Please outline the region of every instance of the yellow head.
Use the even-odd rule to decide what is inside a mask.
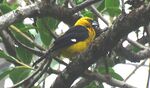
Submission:
[[[82,26],[94,29],[95,32],[97,33],[99,29],[99,26],[98,22],[94,21],[92,18],[88,17],[83,17],[78,20],[77,21],[75,24],[75,26],[79,25]]]
[[[78,20],[77,21],[75,24],[76,27],[78,25],[88,27],[92,27],[90,20],[91,22],[93,19],[89,17],[83,17]]]

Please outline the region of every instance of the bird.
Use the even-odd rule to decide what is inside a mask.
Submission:
[[[64,56],[62,57],[70,58],[75,56],[85,51],[94,40],[96,38],[98,29],[99,29],[99,25],[98,22],[89,17],[82,17],[80,18],[75,22],[74,26],[70,27],[68,31],[66,32],[61,36],[56,39],[53,43],[53,45],[50,51],[52,52],[54,56],[59,55],[57,54]]]
[[[36,66],[36,64],[37,64],[43,60],[45,60],[42,58],[55,57],[61,55],[64,57],[69,58],[69,60],[74,61],[72,60],[71,59],[71,58],[87,50],[89,46],[100,33],[101,35],[101,33],[98,22],[89,17],[83,17],[79,18],[75,23],[74,26],[70,27],[67,32],[66,32],[61,36],[55,39],[55,41],[53,43],[52,47],[39,59],[35,62],[34,62],[32,66]]]

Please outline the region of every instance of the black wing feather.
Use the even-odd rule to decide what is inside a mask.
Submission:
[[[54,43],[53,50],[58,50],[72,45],[80,41],[82,41],[86,39],[87,37],[88,39],[89,34],[88,36],[88,31],[85,27],[81,26],[77,26],[70,28],[65,34],[55,40]],[[76,39],[76,42],[71,41],[71,39]]]

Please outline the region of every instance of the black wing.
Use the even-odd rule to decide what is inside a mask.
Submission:
[[[88,39],[89,34],[88,36],[88,31],[85,27],[81,26],[77,26],[70,28],[66,33],[58,38],[54,41],[54,45],[52,49],[53,50],[58,50],[72,45],[80,41],[82,41],[86,39],[87,37]]]

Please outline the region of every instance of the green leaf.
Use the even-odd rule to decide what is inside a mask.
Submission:
[[[118,73],[114,72],[111,73],[113,78],[123,81],[124,80]]]
[[[105,9],[101,12],[105,13],[109,13],[108,14],[113,17],[119,15],[121,11],[119,8],[120,2],[119,4],[119,0],[105,0],[104,3],[105,1],[105,5],[103,6],[103,3],[101,7],[99,7],[100,12],[102,9]],[[104,8],[102,7],[105,7],[106,8]]]
[[[113,16],[118,16],[121,12],[121,10],[117,8],[113,7],[115,8],[107,8],[102,12],[108,12],[110,16],[115,17]]]
[[[131,46],[132,51],[136,53],[140,51],[141,49],[139,47]]]
[[[0,3],[4,2],[2,1],[4,0],[0,0]]]
[[[30,24],[25,24],[25,28],[26,32],[27,30],[36,29],[36,27]]]
[[[80,4],[86,0],[74,0],[76,4]]]
[[[11,11],[13,10],[6,4],[0,4],[0,9],[2,12],[4,14]]]
[[[28,30],[24,24],[23,22],[18,22],[20,23],[15,23],[14,26],[16,26],[19,30],[20,28],[20,31],[26,32]]]
[[[10,8],[14,10],[15,9],[19,6],[17,2],[17,0],[14,1],[16,2],[10,2],[10,4],[7,0],[3,0],[3,4],[5,4],[9,6]]]
[[[1,50],[0,51],[0,58],[3,58],[9,61],[12,61],[17,63],[21,65],[27,67],[25,68],[29,68],[31,69],[33,68],[21,62],[17,59],[13,57]]]
[[[46,24],[45,23],[47,22],[43,22],[47,20],[47,19],[42,18],[44,19],[40,18],[36,20],[38,21],[36,22],[37,24],[37,28],[38,26],[37,30],[39,31],[41,39],[44,45],[48,47],[51,42],[52,38],[52,35],[51,37],[47,27],[45,26]]]
[[[0,80],[1,80],[8,75],[9,75],[12,70],[13,69],[9,67],[7,68],[1,69],[0,72]]]
[[[123,81],[123,78],[117,73],[111,68],[113,67],[109,67],[109,73],[112,77],[117,79]],[[106,67],[100,67],[96,70],[102,74],[106,74]]]
[[[9,61],[16,61],[16,58],[15,58],[11,56],[5,52],[1,50],[0,51],[0,58],[3,58]]]
[[[31,60],[32,60],[32,56],[33,54],[27,50],[21,47],[16,47],[17,57],[18,55],[19,60],[23,61],[22,62],[26,64],[30,64]]]
[[[56,61],[57,60],[52,59],[51,67],[54,68],[56,65],[61,64]]]
[[[29,69],[23,66],[17,66],[19,67],[11,68],[7,68],[0,70],[0,80],[4,78],[5,76],[9,75],[9,76],[13,82],[14,83],[16,83],[22,80],[28,76],[31,70],[32,69]]]
[[[105,0],[98,6],[97,10],[98,8],[98,11],[100,11],[104,10],[105,6]]]
[[[90,11],[81,11],[82,15],[89,17],[93,17],[93,13]]]
[[[120,0],[105,0],[105,7],[108,8],[114,7],[119,8],[119,4],[120,6],[119,1]]]
[[[96,84],[95,80],[94,82],[93,80],[90,84],[83,88],[104,88],[103,84],[101,83]]]
[[[16,67],[13,69],[9,75],[9,76],[13,82],[14,84],[19,82],[27,77],[31,71],[31,69],[28,69],[21,66],[17,66],[19,67]]]
[[[18,46],[16,47],[15,48],[17,53],[18,59],[22,61],[23,63],[30,64],[31,60],[32,60],[32,56],[33,54],[24,48],[19,46]],[[33,48],[34,47],[32,43],[21,35],[16,32],[12,32],[14,33],[16,38],[22,43],[28,46],[29,47]],[[32,35],[28,32],[22,32],[29,36],[30,36]],[[20,28],[22,27],[19,28],[18,26],[18,28],[21,30]]]
[[[49,32],[50,29],[51,31],[56,29],[57,25],[58,25],[58,21],[55,20],[55,19],[48,17],[44,17],[46,18],[38,18],[36,22],[37,26],[37,30],[39,31],[41,39],[43,43],[47,48],[51,42],[52,38],[52,37]]]
[[[18,46],[16,47],[15,47],[18,58],[20,60],[24,63],[29,64],[30,64],[31,60],[32,60],[32,56],[33,54],[27,50],[19,46]],[[34,47],[32,43],[24,37],[19,33],[13,30],[13,33],[18,40],[22,43],[28,46],[29,47],[33,48]],[[30,37],[31,39],[33,37],[31,33],[28,31],[30,29],[27,29],[25,25],[24,26],[23,22],[18,23],[14,24],[17,29],[18,30],[19,30],[23,33]]]
[[[37,34],[35,37],[35,41],[38,45],[42,46],[43,43],[40,37],[40,34]]]
[[[104,88],[103,84],[101,84],[103,83],[99,84],[98,88]]]
[[[57,0],[57,4],[59,5],[63,5],[64,4],[64,0]]]
[[[33,88],[43,88],[39,85],[35,86],[31,87]]]

